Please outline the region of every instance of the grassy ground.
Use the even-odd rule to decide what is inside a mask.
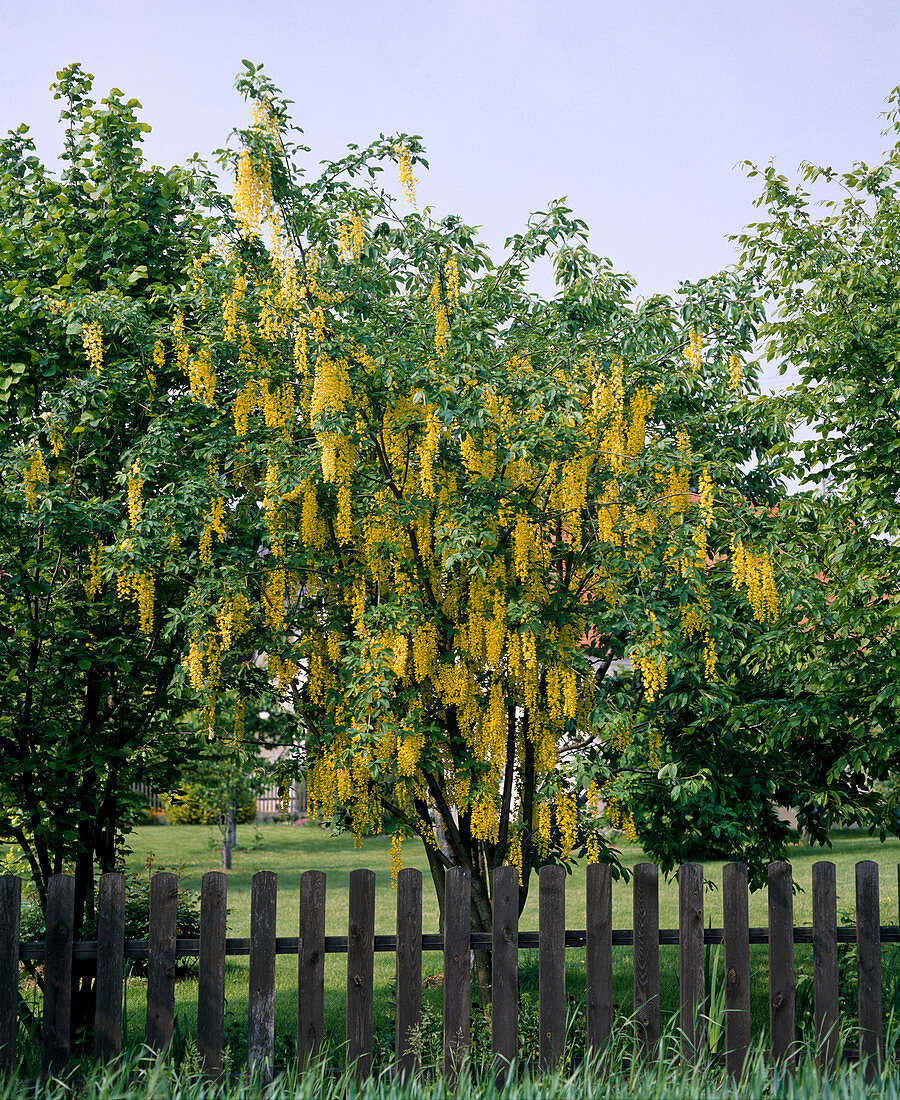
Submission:
[[[291,826],[275,825],[241,826],[228,885],[230,936],[249,936],[250,882],[255,871],[266,869],[279,873],[278,935],[296,935],[298,923],[298,887],[300,873],[311,868],[327,872],[326,934],[346,934],[349,871],[360,866],[376,871],[376,933],[394,932],[394,896],[390,883],[388,839],[368,840],[362,849],[354,849],[351,838],[333,836],[315,825]],[[837,863],[838,908],[852,913],[855,898],[854,865],[860,859],[875,859],[881,867],[882,924],[897,922],[899,841],[882,844],[858,833],[835,834],[830,851],[797,846],[790,856],[800,891],[795,898],[795,924],[811,924],[811,865],[821,858]],[[128,839],[132,850],[128,865],[175,868],[183,864],[186,883],[198,889],[202,873],[220,865],[215,830],[203,826],[141,827]],[[293,1050],[296,1010],[296,960],[280,955],[277,970],[276,1015],[279,1061],[288,1060]],[[227,1014],[229,1042],[237,1058],[242,1057],[246,1041],[247,959],[231,959],[227,966]],[[386,1060],[392,1041],[394,955],[380,952],[375,959],[376,1007],[376,1042]],[[345,955],[329,955],[326,959],[326,1026],[337,1050],[344,1040]],[[764,1042],[767,1025],[767,957],[765,947],[752,948],[754,1034]],[[423,851],[410,841],[404,848],[404,864],[419,867],[424,875],[423,931],[438,931],[438,909]],[[663,1015],[678,1010],[677,949],[662,947],[661,952],[661,1004]],[[614,999],[624,1013],[631,1012],[631,951],[617,948],[614,953]],[[127,987],[129,1042],[141,1042],[145,1008],[145,981],[131,977]],[[580,866],[567,881],[567,928],[585,927],[585,871]],[[196,984],[188,979],[177,987],[179,1030],[190,1034],[196,1015]],[[567,988],[573,1007],[584,994],[584,952],[568,951]],[[660,882],[660,926],[677,927],[677,884],[674,880]],[[631,927],[631,886],[613,883],[614,928]],[[439,1017],[440,989],[436,983],[428,989],[427,977],[441,972],[441,957],[425,956],[426,1000],[432,1016]],[[706,923],[721,927],[721,889],[706,891]],[[522,985],[526,990],[535,984],[537,971],[536,952],[522,952],[521,965]],[[764,926],[767,922],[765,890],[750,897],[750,924]],[[535,884],[519,925],[522,930],[537,930],[537,889]],[[645,858],[639,847],[623,845],[622,860],[627,867]],[[721,886],[721,863],[704,864],[707,883]],[[810,969],[810,947],[796,948],[799,969]]]

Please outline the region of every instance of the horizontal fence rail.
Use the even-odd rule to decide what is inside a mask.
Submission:
[[[151,879],[148,940],[124,940],[125,880],[121,874],[101,875],[98,894],[98,940],[73,943],[74,881],[59,875],[49,881],[45,941],[20,943],[21,880],[13,876],[0,876],[0,1073],[15,1068],[20,962],[43,964],[42,1063],[45,1075],[64,1071],[71,1055],[71,999],[73,960],[96,960],[95,1057],[102,1062],[121,1054],[125,959],[147,959],[146,1043],[163,1052],[173,1040],[176,959],[198,958],[197,1051],[211,1079],[223,1074],[226,957],[249,956],[248,1068],[269,1080],[274,1070],[275,956],[297,956],[297,1052],[303,1062],[317,1055],[324,1045],[324,955],[347,954],[346,1060],[362,1076],[373,1067],[374,952],[396,954],[395,1068],[405,1075],[417,1070],[416,1037],[421,1024],[422,952],[443,952],[444,1073],[453,1079],[469,1053],[471,1030],[471,952],[492,952],[492,1049],[498,1074],[515,1059],[518,1047],[518,951],[531,948],[539,952],[539,1066],[552,1069],[565,1056],[565,949],[585,950],[586,996],[584,1024],[588,1051],[598,1053],[609,1039],[612,1023],[612,947],[633,948],[635,1057],[643,1061],[657,1056],[660,1039],[659,947],[679,946],[681,1056],[690,1064],[704,1053],[705,945],[724,947],[725,1063],[730,1074],[739,1075],[751,1046],[750,944],[768,944],[771,1058],[792,1065],[797,1053],[794,944],[812,944],[815,1034],[822,1068],[831,1067],[837,1055],[839,1023],[839,943],[857,946],[859,1056],[873,1074],[883,1056],[881,945],[900,942],[900,925],[881,925],[877,864],[866,860],[856,865],[856,925],[838,926],[835,864],[820,861],[812,869],[812,926],[793,926],[793,874],[787,862],[769,865],[768,927],[749,927],[747,867],[732,863],[723,868],[723,928],[704,928],[704,870],[696,863],[679,868],[679,929],[659,928],[658,868],[644,862],[633,869],[633,928],[612,929],[611,868],[596,864],[587,868],[586,928],[566,929],[565,870],[547,866],[539,872],[539,931],[519,931],[517,869],[498,867],[493,877],[493,926],[491,932],[472,932],[469,871],[452,867],[446,873],[443,934],[422,933],[422,875],[404,868],[398,878],[396,934],[375,935],[375,875],[366,869],[350,873],[347,936],[325,936],[325,874],[308,870],[300,878],[300,917],[297,937],[276,937],[277,876],[265,870],[253,875],[249,938],[226,936],[227,882],[224,872],[209,872],[202,877],[199,938],[177,937],[177,876],[165,871]]]

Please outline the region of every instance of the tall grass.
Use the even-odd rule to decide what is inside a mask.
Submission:
[[[758,1098],[788,1100],[900,1100],[900,1068],[893,1064],[867,1083],[864,1066],[842,1062],[832,1074],[824,1077],[816,1067],[815,1051],[808,1046],[800,1051],[796,1072],[789,1073],[767,1064],[761,1049],[752,1053],[739,1080],[727,1078],[720,1058],[709,1057],[690,1067],[682,1059],[674,1020],[664,1033],[659,1059],[642,1065],[633,1061],[633,1035],[627,1025],[617,1029],[604,1056],[593,1062],[584,1062],[570,1070],[540,1074],[527,1064],[499,1086],[491,1072],[464,1070],[454,1088],[431,1068],[413,1079],[401,1083],[387,1070],[359,1083],[349,1073],[337,1074],[322,1060],[303,1072],[294,1063],[267,1086],[232,1073],[221,1083],[209,1081],[201,1074],[195,1050],[187,1052],[180,1065],[138,1053],[127,1054],[115,1067],[90,1067],[74,1074],[76,1080],[29,1083],[17,1078],[0,1081],[0,1100],[74,1100],[264,1100],[438,1100],[602,1100],[752,1100]]]

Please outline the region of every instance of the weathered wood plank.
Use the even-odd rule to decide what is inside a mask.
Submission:
[[[748,869],[744,863],[728,863],[723,869],[723,918],[724,934],[726,1067],[729,1074],[737,1079],[742,1073],[750,1047],[750,980],[748,890]]]
[[[839,989],[838,980],[836,868],[832,862],[820,861],[813,865],[812,874],[814,1004],[815,1033],[820,1067],[825,1072],[831,1072],[836,1064],[839,1034]]]
[[[450,867],[445,874],[444,935],[444,1075],[450,1081],[454,1081],[461,1066],[468,1055],[470,1043],[470,939],[471,917],[471,882],[469,870],[461,867]]]
[[[565,868],[561,866],[543,866],[539,872],[539,934],[540,938],[539,959],[539,1064],[543,1070],[555,1068],[564,1058],[566,1013],[565,998]]]
[[[373,1051],[374,1002],[374,932],[375,876],[373,871],[360,869],[350,872],[346,1015],[347,1065],[359,1080],[371,1074]]]
[[[42,1072],[45,1077],[62,1074],[68,1065],[70,1051],[73,929],[74,917],[74,877],[69,875],[56,875],[49,878],[46,911],[46,930],[44,968],[42,1060]]]
[[[174,1009],[178,878],[172,872],[158,872],[151,880],[150,895],[147,986],[147,1007],[145,1037],[148,1047],[160,1052],[168,1048],[172,1038],[174,1022]]]
[[[252,1078],[263,1084],[271,1083],[274,1070],[274,1033],[276,912],[277,908],[277,874],[264,870],[253,874],[251,886],[251,911],[248,1014],[248,1067]]]
[[[609,1040],[612,1021],[612,917],[611,870],[608,864],[588,864],[586,875],[586,1034],[587,1047],[591,1055],[598,1056]]]
[[[21,916],[21,880],[16,875],[0,875],[0,1074],[11,1074],[16,1067],[16,1046],[18,999],[20,922]]]
[[[397,935],[396,980],[395,1064],[399,1076],[405,1078],[415,1075],[420,1065],[413,1039],[421,1023],[422,972],[422,873],[416,868],[401,868],[397,881]]]
[[[492,991],[492,1050],[496,1073],[502,1081],[517,1057],[518,1043],[518,936],[519,872],[516,866],[503,866],[494,869],[492,882],[493,924]]]
[[[680,866],[678,873],[679,897],[679,936],[680,1025],[683,1056],[688,1063],[695,1063],[699,1060],[704,1036],[705,973],[704,968],[704,885],[703,866],[695,863],[687,863]]]
[[[794,1069],[796,1052],[794,943],[793,934],[793,886],[791,865],[779,860],[768,865],[769,960],[769,994],[771,1053],[773,1059],[781,1062],[790,1070]]]
[[[122,1021],[124,966],[124,932],[125,876],[118,873],[107,873],[100,876],[98,887],[98,941],[94,1049],[95,1059],[100,1062],[110,1061],[120,1055],[122,1048]]]
[[[304,1065],[319,1054],[324,1040],[324,976],[326,876],[322,871],[311,870],[301,874],[298,955],[298,993],[297,1046],[300,1063]]]
[[[197,1034],[198,1051],[206,1073],[211,1079],[220,1080],[223,1068],[225,992],[225,953],[227,898],[227,879],[224,871],[209,871],[201,877],[201,891]]]
[[[875,861],[861,861],[856,864],[856,912],[858,979],[859,1051],[860,1061],[865,1060],[865,1074],[868,1081],[874,1080],[882,1061],[883,1031],[879,880],[879,867]]]
[[[637,1058],[647,1059],[655,1057],[660,1037],[658,869],[655,864],[643,863],[634,867],[633,886],[634,972],[633,978],[635,1022],[637,1033]]]

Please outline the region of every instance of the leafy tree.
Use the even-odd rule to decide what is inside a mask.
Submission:
[[[211,300],[202,320],[246,379],[234,398],[236,497],[261,503],[266,551],[247,563],[247,591],[259,592],[256,645],[268,654],[268,674],[290,700],[298,727],[296,767],[308,773],[310,798],[359,836],[380,831],[386,819],[402,822],[424,841],[439,900],[446,866],[457,862],[472,871],[474,926],[490,928],[490,871],[505,861],[519,866],[523,905],[532,867],[582,851],[592,859],[615,860],[602,829],[601,800],[618,823],[634,828],[616,787],[635,724],[634,706],[617,710],[601,687],[614,659],[630,657],[646,702],[657,696],[677,668],[689,667],[708,682],[729,639],[732,583],[761,620],[773,615],[777,598],[766,540],[767,516],[746,507],[747,496],[773,492],[764,456],[775,429],[750,417],[740,375],[758,320],[739,280],[725,275],[689,288],[681,300],[635,300],[632,282],[586,248],[586,227],[560,202],[533,216],[499,265],[493,264],[470,226],[416,210],[413,170],[424,161],[417,137],[383,137],[306,177],[283,99],[264,75],[250,64],[238,85],[255,103],[255,119],[235,154],[235,221],[229,242],[235,284],[223,306]],[[198,625],[190,661],[211,702],[219,688],[220,646]],[[728,552],[733,539],[742,566],[724,585],[710,582],[709,557]],[[529,289],[533,264],[551,257],[558,290],[549,300]],[[405,213],[378,180],[386,165],[395,165],[406,195]],[[217,615],[235,596],[223,587]],[[394,838],[395,868],[401,859],[399,829]],[[446,839],[445,851],[435,841],[435,822]]]
[[[0,142],[0,532],[0,650],[4,672],[0,693],[0,837],[21,846],[43,904],[50,875],[71,869],[76,878],[76,938],[92,912],[94,869],[113,870],[118,839],[129,826],[127,793],[133,781],[172,780],[185,760],[186,740],[175,731],[178,716],[197,701],[180,670],[189,621],[204,600],[203,576],[228,570],[227,558],[255,553],[255,542],[240,543],[239,513],[230,518],[230,543],[224,547],[216,444],[231,416],[215,409],[209,355],[184,356],[178,334],[192,325],[194,304],[208,294],[220,262],[210,252],[214,225],[202,212],[209,183],[199,168],[164,171],[144,165],[140,143],[147,126],[136,118],[137,103],[114,89],[99,105],[90,98],[91,78],[75,64],[60,73],[56,90],[67,126],[63,173],[57,180],[42,166],[24,126]],[[76,1019],[85,1017],[76,997]]]

